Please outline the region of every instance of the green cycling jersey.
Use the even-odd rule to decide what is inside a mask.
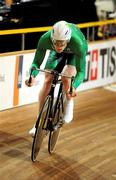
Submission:
[[[69,23],[69,25],[72,31],[71,38],[63,52],[67,53],[68,54],[74,54],[71,56],[72,58],[69,64],[75,66],[77,71],[73,85],[74,88],[76,88],[83,82],[85,75],[86,58],[86,54],[88,49],[88,45],[86,40],[83,34],[77,26],[71,23]],[[49,30],[40,37],[37,47],[34,59],[32,63],[31,68],[34,67],[40,68],[40,64],[41,65],[43,61],[47,50],[50,50],[50,56],[49,56],[47,61],[51,62],[50,63],[46,62],[46,67],[44,68],[48,68],[55,69],[53,68],[57,65],[56,60],[56,54],[51,38],[51,30]],[[36,70],[34,70],[33,75],[36,77],[38,73]],[[51,65],[48,65],[49,64]]]

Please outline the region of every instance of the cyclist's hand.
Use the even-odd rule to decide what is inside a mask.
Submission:
[[[34,85],[35,81],[35,79],[32,75],[30,80],[30,78],[25,81],[26,86],[30,87]]]
[[[77,92],[75,88],[73,87],[72,93],[70,95],[69,90],[66,94],[66,96],[69,98],[75,97],[77,94]]]

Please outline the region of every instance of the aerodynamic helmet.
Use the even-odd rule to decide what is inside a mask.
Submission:
[[[69,23],[68,23],[65,21],[60,21],[54,24],[52,29],[51,32],[51,37],[53,41],[55,40],[59,40],[60,41],[61,40],[66,41],[64,40],[69,41],[71,37],[71,29]]]

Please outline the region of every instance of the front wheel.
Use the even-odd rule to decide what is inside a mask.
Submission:
[[[32,146],[31,159],[34,162],[35,161],[40,150],[42,143],[47,131],[46,128],[47,124],[47,120],[49,115],[51,103],[50,97],[47,97],[41,110],[38,118],[36,124],[36,129],[34,137]]]

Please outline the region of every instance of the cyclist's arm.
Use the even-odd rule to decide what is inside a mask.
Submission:
[[[85,76],[86,62],[86,54],[88,50],[88,45],[86,40],[83,35],[82,37],[81,35],[81,38],[78,38],[77,41],[75,48],[76,48],[75,51],[75,60],[77,73],[75,77],[74,84],[73,82],[73,87],[76,89],[83,81]]]
[[[29,79],[25,81],[25,84],[29,87],[33,86],[33,85],[35,82],[35,78],[38,74],[38,70],[35,69],[38,68],[40,68],[41,63],[42,64],[45,54],[46,51],[42,50],[38,47],[37,48],[34,59],[29,70],[30,74],[30,75]],[[34,66],[35,68],[33,68]]]
[[[40,45],[41,44],[38,44],[34,59],[30,68],[31,71],[32,67],[40,68],[41,65],[44,59],[46,52],[46,50],[41,48]],[[36,77],[38,73],[37,69],[36,71],[35,69],[32,74],[35,78]]]
[[[84,54],[81,58],[76,57],[76,67],[77,73],[75,77],[74,84],[73,82],[73,86],[75,89],[83,82],[85,75],[85,71],[86,59],[85,61],[86,57]]]
[[[44,59],[47,49],[52,49],[50,38],[51,36],[51,32],[49,31],[47,32],[40,37],[42,38],[40,38],[38,43],[37,48],[33,62],[31,66],[31,68],[34,67],[40,68],[41,65]],[[36,77],[38,73],[39,72],[35,70],[34,72],[33,70],[33,74],[35,78]]]
[[[75,89],[83,82],[85,76],[85,72],[86,58],[86,54],[88,49],[88,45],[86,40],[83,34],[80,30],[80,29],[74,26],[72,26],[74,34],[73,32],[72,37],[71,41],[72,39],[71,47],[72,51],[74,54],[74,61],[71,62],[75,62],[74,65],[76,67],[77,73],[74,81],[73,86]]]
[[[75,77],[74,84],[73,82],[73,87],[76,89],[83,81],[85,76],[86,62],[86,55],[88,48],[86,41],[79,40],[81,41],[78,43],[78,46],[76,46],[76,51],[74,52],[76,52],[74,56],[75,60],[75,64],[77,72],[76,76]]]

